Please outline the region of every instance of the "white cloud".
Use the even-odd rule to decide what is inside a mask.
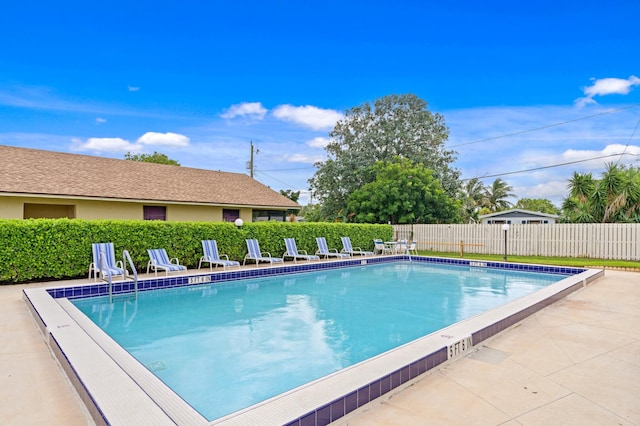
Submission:
[[[95,121],[96,121],[96,124],[101,124],[107,122],[107,120],[103,118],[99,117],[97,117]]]
[[[90,138],[83,142],[79,139],[75,138],[72,141],[74,149],[80,151],[112,152],[121,152],[136,151],[140,149],[140,145],[132,143],[122,138]]]
[[[311,164],[315,164],[316,162],[323,161],[325,158],[322,156],[297,153],[298,154],[285,155],[284,159],[288,162],[300,163]]]
[[[323,137],[316,137],[311,140],[307,141],[306,144],[307,145],[314,148],[323,148],[327,146],[331,141],[331,139]]]
[[[75,138],[72,139],[72,149],[79,151],[88,151],[117,153],[122,152],[143,152],[145,146],[152,146],[156,145],[170,147],[185,147],[189,145],[189,138],[183,135],[172,133],[163,133],[147,132],[134,143],[122,138],[88,138],[84,143],[81,139]]]
[[[277,107],[273,110],[273,115],[279,119],[292,122],[314,130],[328,130],[334,127],[335,123],[343,117],[343,114],[335,110],[323,109],[311,105],[297,107],[292,105],[285,104]]]
[[[518,195],[518,198],[528,198],[535,199],[539,198],[544,199],[548,199],[558,207],[560,207],[563,199],[568,195],[567,184],[567,180],[550,180],[545,182],[530,186],[514,186],[514,193]]]
[[[183,135],[169,132],[165,133],[147,132],[137,140],[138,143],[144,145],[154,145],[174,147],[184,147],[188,146],[190,141],[189,138]]]
[[[590,160],[585,162],[585,167],[592,165],[593,168],[602,168],[604,163],[615,162],[619,160],[623,163],[634,161],[636,161],[638,156],[640,156],[640,146],[635,146],[631,145],[627,146],[619,144],[610,144],[599,150],[583,150],[569,149],[562,153],[562,158],[564,162],[581,161]],[[625,153],[624,157],[619,155]]]
[[[491,183],[499,176],[514,188],[514,192],[518,197],[547,198],[558,205],[567,194],[567,184],[573,172],[591,172],[598,177],[607,163],[638,164],[640,149],[637,134],[631,139],[638,121],[638,108],[611,109],[597,106],[587,113],[572,106],[541,106],[530,107],[491,107],[444,111],[447,123],[451,130],[448,146],[458,152],[458,159],[453,165],[461,170],[463,178],[481,177],[485,184]],[[608,156],[625,152],[625,156]]]
[[[640,78],[632,75],[627,79],[614,78],[592,79],[593,83],[591,86],[583,87],[582,89],[585,96],[575,100],[575,104],[578,106],[583,106],[589,104],[593,104],[597,103],[593,98],[596,96],[602,96],[614,94],[618,94],[625,95],[629,93],[634,86],[640,85]]]
[[[267,109],[263,107],[260,102],[246,102],[244,103],[236,104],[227,109],[225,113],[221,114],[222,118],[230,119],[239,116],[246,117],[248,116],[259,120],[263,119],[267,112]]]
[[[136,86],[128,86],[128,90],[131,92],[136,92],[140,90],[140,88]]]

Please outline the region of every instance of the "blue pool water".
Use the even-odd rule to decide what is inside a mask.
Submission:
[[[141,292],[137,301],[131,298],[116,298],[111,305],[105,296],[73,300],[74,304],[123,347],[210,421],[374,356],[559,281],[566,276],[492,269],[399,262],[254,279]]]

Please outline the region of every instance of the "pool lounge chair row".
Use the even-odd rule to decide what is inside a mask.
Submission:
[[[285,244],[286,250],[281,257],[275,257],[267,252],[261,252],[257,239],[246,239],[247,248],[248,252],[243,259],[243,266],[248,261],[254,261],[257,268],[261,262],[272,265],[284,262],[286,258],[292,259],[296,264],[299,259],[309,261],[332,258],[347,258],[353,255],[373,256],[374,252],[362,250],[358,247],[353,247],[349,237],[342,237],[343,249],[339,252],[335,249],[328,248],[325,237],[316,238],[318,250],[312,255],[303,250],[298,250],[295,238],[285,238]],[[94,243],[92,247],[93,260],[89,268],[89,279],[93,273],[94,281],[99,275],[103,280],[108,276],[127,276],[128,272],[121,260],[116,260],[113,243]],[[158,249],[148,249],[149,261],[147,265],[147,273],[154,271],[156,275],[159,270],[164,271],[167,275],[172,272],[186,271],[186,266],[180,264],[178,258],[170,258],[164,248]],[[225,269],[236,266],[240,268],[240,262],[229,259],[228,255],[219,253],[216,240],[202,240],[203,256],[199,259],[198,270],[205,264],[209,264],[210,269],[219,265]]]
[[[343,248],[340,253],[335,249],[329,249],[325,237],[317,237],[316,241],[318,249],[314,255],[310,255],[304,250],[298,250],[295,239],[293,238],[284,238],[286,250],[280,258],[274,257],[268,252],[261,252],[258,241],[254,239],[246,239],[248,254],[244,257],[243,266],[247,260],[252,260],[256,262],[256,267],[261,262],[267,262],[272,265],[275,263],[281,263],[287,258],[292,258],[295,264],[299,258],[307,261],[318,260],[321,258],[328,258],[332,257],[341,258],[347,258],[353,255],[373,256],[375,252],[365,251],[358,247],[353,248],[349,237],[341,237]]]

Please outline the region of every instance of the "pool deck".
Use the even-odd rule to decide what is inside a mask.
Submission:
[[[457,424],[502,425],[556,424],[571,425],[640,425],[640,405],[637,401],[640,394],[640,273],[608,270],[602,278],[479,345],[474,352],[456,361],[444,365],[338,420],[336,425],[453,425]],[[93,423],[73,388],[51,354],[22,298],[22,289],[67,284],[59,282],[0,287],[0,425],[85,425]],[[81,279],[73,283],[89,282]]]

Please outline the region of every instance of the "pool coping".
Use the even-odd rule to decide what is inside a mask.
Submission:
[[[344,369],[255,405],[210,422],[193,409],[75,308],[65,297],[81,297],[84,291],[104,284],[32,289],[24,289],[24,296],[52,352],[61,364],[97,424],[125,424],[137,423],[210,425],[271,424],[308,425],[327,424],[449,360],[462,356],[481,342],[603,275],[603,270],[576,268],[557,268],[548,266],[411,256],[414,261],[469,266],[479,268],[495,268],[541,272],[578,273],[541,290],[423,337],[380,355]],[[330,268],[358,266],[363,262],[372,263],[407,260],[408,256],[386,256],[253,269],[231,272],[201,273],[187,277],[165,277],[169,287],[186,285],[178,282],[196,276],[212,278],[212,282],[235,276],[243,278]],[[162,278],[151,278],[145,282],[151,290]],[[121,291],[126,293],[128,284],[122,282]],[[196,278],[192,284],[203,284]]]

